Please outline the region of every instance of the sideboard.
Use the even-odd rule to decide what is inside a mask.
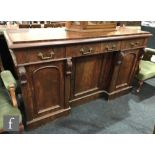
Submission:
[[[138,67],[140,59],[143,53],[143,48],[146,46],[148,38],[152,34],[140,30],[124,27],[117,27],[117,31],[107,32],[89,32],[85,33],[75,32],[67,32],[64,28],[48,29],[33,29],[11,30],[5,31],[4,34],[7,44],[13,63],[15,72],[20,81],[22,94],[25,103],[27,122],[28,128],[33,128],[43,124],[56,118],[62,116],[69,114],[72,106],[84,103],[99,97],[105,97],[105,99],[109,100],[129,92],[132,87],[132,82]]]

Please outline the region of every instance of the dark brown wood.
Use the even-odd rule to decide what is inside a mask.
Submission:
[[[66,56],[69,57],[75,57],[82,56],[91,55],[96,53],[100,53],[101,51],[101,44],[99,43],[94,43],[90,44],[80,44],[79,46],[79,44],[75,46],[76,45],[68,46],[67,45]]]
[[[20,64],[29,63],[41,61],[42,62],[48,60],[52,60],[61,58],[65,58],[65,48],[61,47],[44,47],[40,48],[30,48],[20,49],[16,49],[14,52],[16,56],[17,65],[18,64]],[[39,54],[42,54],[42,57],[39,56]],[[52,56],[51,54],[52,51]]]
[[[140,47],[144,46],[145,44],[144,45],[145,41],[145,38],[139,38],[141,39],[137,38],[139,39],[132,39],[126,40],[122,42],[122,50],[134,49]]]
[[[130,51],[131,50],[123,52],[118,52],[116,55],[117,59],[116,57],[114,72],[113,73],[112,83],[111,83],[109,91],[110,91],[110,92],[115,90],[122,89],[125,87],[126,87],[130,86],[132,77],[133,77],[133,72],[134,74],[135,67],[137,60],[139,50],[132,50]]]
[[[151,34],[143,31],[122,27],[124,28],[116,28],[119,30],[112,32],[102,32],[88,33],[66,32],[63,28],[49,29],[35,29],[30,31],[24,30],[12,30],[5,32],[5,35],[12,58],[14,63],[15,69],[18,75],[21,85],[22,94],[24,99],[26,111],[28,128],[33,128],[61,116],[67,115],[70,111],[70,106],[78,105],[99,97],[104,97],[109,100],[122,95],[128,93],[132,87],[132,82],[138,67],[140,59],[143,49],[146,45],[147,39]]]
[[[100,91],[100,87],[102,86],[102,83],[100,83],[101,67],[102,67],[103,55],[93,55],[95,56],[90,56],[80,57],[73,59],[73,71],[71,83],[71,100],[77,99],[92,93]]]
[[[108,91],[105,95],[105,96],[107,100],[111,100],[123,95],[124,95],[130,92],[132,88],[132,86],[128,86],[130,87],[126,87],[122,89],[118,90],[116,90],[110,93]]]
[[[32,77],[32,87],[33,91],[32,91],[34,107],[34,113],[38,116],[43,114],[43,115],[50,111],[52,111],[56,109],[59,109],[64,108],[64,63],[60,61],[60,62],[50,64],[42,65],[31,66],[29,69],[30,69],[30,73]]]
[[[44,28],[53,28],[55,26],[53,24],[49,23],[48,24],[44,24]]]
[[[97,92],[86,94],[88,95],[84,95],[75,99],[71,100],[69,100],[69,103],[72,107],[80,105],[86,103],[90,101],[98,98],[105,97],[107,100],[108,98],[108,96],[106,91],[95,91]]]
[[[30,28],[30,24],[19,24],[19,28]]]
[[[70,106],[69,103],[70,98],[71,86],[71,81],[72,67],[72,62],[71,58],[68,58],[66,64],[65,73],[66,71],[65,82],[65,107],[69,107]]]
[[[35,128],[43,125],[49,122],[64,116],[67,116],[70,112],[71,109],[69,108],[61,110],[60,110],[49,114],[43,117],[36,118],[30,121],[27,121],[27,129],[30,130],[34,129]]]
[[[41,24],[33,24],[29,27],[34,28],[41,28]]]
[[[22,93],[25,98],[25,102],[30,104],[25,104],[27,115],[27,123],[30,128],[39,124],[46,122],[47,119],[50,120],[54,118],[62,115],[67,113],[69,112],[66,112],[70,110],[67,97],[65,101],[65,97],[65,80],[64,82],[65,76],[65,62],[64,60],[62,61],[45,63],[43,64],[38,64],[27,66],[22,70],[22,66],[20,71],[19,71],[21,79],[22,89]],[[24,70],[27,72],[24,76]],[[26,76],[27,73],[28,76]],[[33,125],[30,124],[32,123]]]

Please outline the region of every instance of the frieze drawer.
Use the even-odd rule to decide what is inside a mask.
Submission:
[[[145,39],[132,39],[128,40],[122,41],[122,45],[121,49],[124,50],[132,49],[141,47],[145,46]]]
[[[71,45],[66,47],[66,56],[69,57],[76,57],[81,56],[90,55],[98,53],[102,52],[101,51],[101,44],[99,43],[92,43],[90,44],[85,44],[75,45]]]
[[[121,49],[121,41],[112,41],[114,42],[110,41],[112,42],[103,42],[101,45],[101,49],[103,52],[107,52],[118,51]]]
[[[16,57],[16,59],[19,64],[28,63],[36,62],[40,61],[44,61],[58,59],[65,58],[65,48],[61,47],[41,47],[39,48],[31,48],[17,49],[13,51]]]

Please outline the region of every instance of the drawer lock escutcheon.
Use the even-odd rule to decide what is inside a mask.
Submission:
[[[38,57],[42,60],[53,59],[55,54],[52,50],[50,53],[50,54],[49,58],[48,56],[44,56],[42,52],[40,52],[38,53]]]

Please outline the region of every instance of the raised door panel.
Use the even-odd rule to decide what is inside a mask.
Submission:
[[[40,116],[54,111],[59,110],[64,107],[64,69],[63,63],[58,63],[58,62],[55,64],[51,64],[47,66],[38,66],[34,68],[33,67],[32,78],[32,87],[33,91],[32,92],[34,107],[34,112],[35,116]]]
[[[77,58],[76,57],[73,61],[73,69],[74,67],[72,82],[72,96],[73,98],[85,95],[92,92],[99,90],[100,84],[99,85],[100,79],[101,70],[103,57],[102,55],[95,55],[93,56],[89,56]]]
[[[122,52],[122,58],[121,62],[122,61],[119,68],[118,72],[118,76],[116,82],[115,89],[118,89],[124,87],[129,86],[133,75],[135,70],[136,62],[137,62],[138,50],[132,50],[134,51],[130,51]]]

